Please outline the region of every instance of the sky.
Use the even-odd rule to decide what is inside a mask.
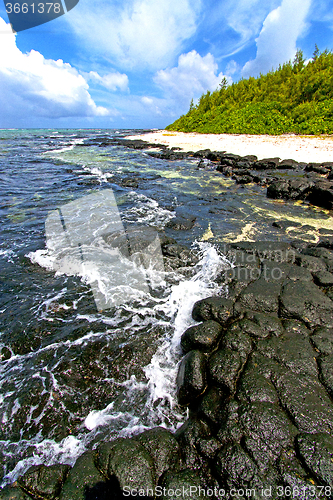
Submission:
[[[0,1],[0,128],[110,128],[129,129],[163,128],[188,111],[192,97],[195,103],[203,92],[216,90],[224,76],[231,83],[250,76],[258,76],[293,58],[297,49],[302,49],[306,59],[311,59],[316,43],[320,50],[333,49],[333,0],[82,0],[71,10],[50,22],[13,34],[4,3]]]

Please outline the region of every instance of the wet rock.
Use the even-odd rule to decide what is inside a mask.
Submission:
[[[329,486],[333,487],[333,437],[324,433],[308,434],[302,433],[297,438],[297,443],[299,452],[308,469],[316,476],[319,484],[329,485]]]
[[[181,347],[185,353],[191,350],[196,349],[206,352],[212,351],[217,344],[222,332],[222,328],[220,324],[213,320],[209,320],[197,325],[191,327],[185,331],[181,338]]]
[[[195,223],[196,218],[195,217],[187,218],[179,216],[172,219],[167,223],[166,227],[170,228],[177,231],[186,230],[188,230],[192,229]]]
[[[309,194],[313,188],[314,184],[311,180],[299,178],[292,179],[274,180],[267,188],[267,197],[274,199],[298,200],[300,199],[304,200]]]
[[[308,196],[308,201],[313,204],[331,210],[333,209],[333,182],[324,180],[322,181],[318,181],[313,188],[311,192]]]
[[[68,465],[58,465],[48,466],[40,465],[31,467],[25,474],[18,479],[18,484],[23,491],[34,498],[42,498],[46,500],[54,500],[58,498],[62,487],[70,468]]]
[[[287,283],[283,286],[280,298],[280,316],[298,319],[306,323],[311,329],[319,326],[333,326],[333,302],[316,286],[312,282],[297,281]]]
[[[314,334],[311,338],[311,340],[313,344],[318,350],[321,354],[328,355],[333,354],[333,329],[323,328],[321,328],[316,330]]]
[[[267,158],[265,159],[264,159],[254,162],[253,167],[253,169],[258,170],[263,170],[274,169],[278,168],[280,160],[279,158]]]
[[[5,361],[11,358],[12,354],[9,348],[7,347],[2,347],[0,351],[0,362],[3,361]]]
[[[220,484],[226,485],[226,486],[229,491],[233,488],[241,489],[246,488],[255,488],[261,483],[258,469],[254,462],[239,444],[232,444],[234,445],[229,445],[222,449],[217,455],[215,466],[216,472],[220,480]]]
[[[308,472],[304,470],[301,463],[298,459],[294,450],[290,449],[282,452],[278,462],[278,467],[283,483],[291,488],[291,491],[295,491],[304,492],[303,499],[310,500],[310,498],[315,498],[319,500],[320,496],[315,494],[316,490],[314,486],[316,484],[313,477],[309,476]]]
[[[278,221],[274,221],[272,224],[272,226],[280,229],[286,230],[290,228],[294,228],[302,226],[301,225],[300,223],[292,221],[293,220],[280,220]]]
[[[281,374],[275,373],[272,378],[280,399],[282,405],[286,410],[294,423],[300,431],[314,433],[322,431],[329,433],[333,433],[333,407],[331,401],[322,385],[316,379],[303,375],[297,375],[290,372],[290,371]]]
[[[309,338],[311,334],[311,331],[307,328],[306,327],[303,322],[296,320],[287,319],[283,319],[282,322],[283,327],[285,330],[286,334],[295,335],[296,333],[300,336],[305,338]]]
[[[192,316],[195,321],[202,321],[213,320],[218,322],[223,326],[233,314],[233,301],[231,300],[219,297],[212,297],[205,299],[201,300],[195,303],[192,312]]]
[[[280,283],[284,283],[287,278],[294,281],[297,280],[312,281],[312,275],[310,271],[304,267],[300,267],[299,265],[294,265],[291,263],[285,263],[287,262],[279,263],[265,259],[262,263],[262,276],[266,281]]]
[[[285,242],[267,241],[262,241],[254,242],[242,241],[244,242],[232,243],[230,245],[231,249],[235,249],[239,251],[243,251],[247,253],[252,254],[251,253],[259,257],[260,261],[267,260],[272,260],[276,262],[294,262],[295,256],[295,250],[292,248],[290,243]]]
[[[310,271],[312,272],[325,271],[327,270],[325,262],[321,259],[320,258],[308,255],[297,255],[295,261],[298,266],[304,267]]]
[[[284,328],[280,319],[274,316],[262,313],[255,312],[251,311],[246,311],[245,315],[245,319],[250,320],[259,326],[261,332],[262,332],[261,336],[266,337],[270,335],[280,336],[283,332]]]
[[[32,498],[31,497],[25,494],[20,488],[11,486],[6,486],[5,488],[1,489],[0,490],[0,500],[29,500]]]
[[[162,496],[162,499],[169,500],[177,500],[180,498],[187,498],[191,487],[191,499],[196,500],[202,500],[204,497],[203,491],[204,491],[202,483],[200,477],[196,473],[196,472],[190,469],[185,469],[179,472],[169,472],[165,474],[162,479],[161,486],[165,489],[166,493],[171,492],[175,493],[170,495],[167,494]]]
[[[177,470],[180,464],[180,454],[179,445],[176,439],[172,433],[161,427],[156,427],[158,428],[151,429],[140,434],[135,438],[148,452],[153,459],[154,463],[157,481],[163,473],[170,469]]]
[[[292,371],[293,373],[309,375],[317,378],[317,372],[316,353],[310,343],[308,338],[300,336],[297,331],[291,331],[289,332],[285,332],[282,336],[258,341],[257,346],[258,352],[276,361]]]
[[[213,386],[205,393],[201,401],[200,405],[198,409],[198,414],[202,415],[216,426],[221,423],[225,402],[229,394],[229,390],[223,390],[223,388]]]
[[[243,185],[248,184],[253,182],[253,177],[250,175],[239,175],[241,176],[235,175],[234,178],[236,180],[236,184],[238,184]]]
[[[333,274],[327,271],[323,270],[314,273],[314,278],[317,285],[322,287],[333,286]]]
[[[211,439],[212,435],[210,428],[206,422],[197,417],[190,417],[175,433],[176,438],[179,443],[183,467],[189,467],[194,469],[198,469],[202,466],[205,467],[203,459],[198,452],[197,446],[201,440],[207,441],[207,440]]]
[[[194,399],[204,392],[207,383],[206,378],[206,359],[203,353],[197,350],[194,350],[187,353],[182,360],[178,370],[177,381],[177,390],[178,400],[181,405],[188,405],[192,403]]]
[[[279,162],[278,167],[280,169],[294,169],[298,168],[301,164],[298,162],[292,159],[286,159]]]
[[[268,282],[263,278],[260,279],[248,285],[241,293],[238,300],[242,308],[265,313],[277,312],[279,307],[279,296],[281,288],[281,285],[275,282]]]
[[[239,353],[228,348],[224,348],[217,351],[211,358],[209,362],[209,373],[211,380],[215,383],[227,388],[231,392],[235,392],[236,383],[240,375],[241,369],[244,363],[242,361]]]
[[[239,389],[237,393],[239,399],[251,403],[267,403],[278,404],[278,396],[274,386],[269,378],[264,377],[254,362],[250,362],[244,371],[241,377]]]
[[[137,178],[124,178],[126,179],[122,179],[121,184],[123,187],[127,187],[138,188],[139,185],[138,180]]]
[[[241,328],[242,322],[234,322],[228,329],[225,334],[223,338],[222,343],[224,347],[238,352],[242,361],[245,362],[249,354],[252,350],[252,343],[250,338]]]
[[[328,356],[322,357],[319,361],[319,366],[320,368],[321,378],[325,386],[328,390],[328,391],[332,396],[333,392],[333,354],[326,355]]]
[[[244,439],[245,447],[258,466],[259,470],[263,472],[277,460],[283,450],[290,448],[293,444],[294,438],[298,432],[294,425],[290,421],[278,405],[264,402],[256,402],[249,405],[241,406],[239,414],[240,418],[240,422],[244,430]]]
[[[153,489],[156,481],[155,475],[154,464],[152,458],[144,447],[140,443],[133,439],[127,439],[119,438],[113,441],[101,443],[97,448],[95,454],[95,459],[96,465],[103,475],[109,479],[115,476],[119,483],[120,488],[129,487],[135,489]]]
[[[78,458],[74,466],[70,471],[61,492],[60,500],[84,500],[86,497],[86,493],[88,489],[96,488],[99,485],[105,483],[106,478],[102,476],[95,466],[94,461],[94,453],[91,451],[87,451]]]
[[[186,246],[175,243],[165,244],[162,247],[162,252],[165,257],[176,260],[179,267],[188,266],[194,266],[198,262],[198,258],[195,253],[188,249]]]

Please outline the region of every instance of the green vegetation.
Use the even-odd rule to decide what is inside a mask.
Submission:
[[[255,78],[242,79],[238,82],[228,86],[227,79],[223,79],[218,90],[206,93],[202,95],[197,105],[193,105],[193,99],[188,112],[166,128],[175,131],[207,133],[227,133],[268,134],[296,133],[303,134],[333,134],[333,53],[327,50],[320,54],[317,45],[312,60],[306,65],[302,51],[298,50],[293,62],[285,63],[276,70]]]

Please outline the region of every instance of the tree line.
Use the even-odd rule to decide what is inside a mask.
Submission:
[[[281,65],[276,69],[258,77],[243,78],[237,82],[229,85],[225,77],[215,92],[208,91],[201,96],[197,105],[193,105],[193,99],[188,112],[166,128],[175,131],[207,133],[262,134],[269,134],[274,135],[286,133],[307,134],[333,134],[333,53],[327,50],[321,53],[316,45],[312,59],[306,63],[302,50],[298,50],[294,59]]]

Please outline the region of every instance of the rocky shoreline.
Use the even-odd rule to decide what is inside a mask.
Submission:
[[[177,383],[179,404],[189,407],[189,418],[175,434],[158,427],[128,439],[121,438],[100,444],[95,450],[85,452],[71,469],[68,465],[34,466],[13,484],[0,491],[0,499],[71,500],[120,498],[124,497],[203,498],[300,498],[333,498],[333,231],[323,235],[316,245],[300,241],[280,242],[273,241],[242,242],[219,246],[219,251],[233,263],[233,267],[221,274],[219,280],[228,284],[228,296],[211,297],[195,303],[192,315],[199,324],[188,329],[182,336],[181,344],[184,355],[179,368]],[[191,154],[168,149],[163,145],[160,152],[148,150],[148,154],[169,159],[198,158],[198,168],[208,168],[212,165],[241,184],[252,182],[267,186],[267,195],[276,198],[306,200],[320,207],[333,209],[333,163],[318,164],[300,164],[291,160],[244,158],[219,152],[203,151]],[[171,240],[164,243],[164,255],[175,254],[181,265],[182,248]],[[147,149],[148,145],[140,141],[117,140],[132,148]],[[282,231],[286,229],[280,221],[277,225]]]

